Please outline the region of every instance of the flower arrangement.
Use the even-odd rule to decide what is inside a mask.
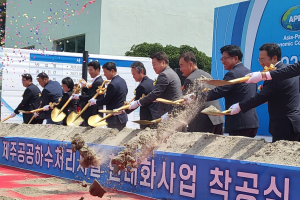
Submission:
[[[153,83],[153,86],[155,86],[157,82],[157,79],[155,79]]]

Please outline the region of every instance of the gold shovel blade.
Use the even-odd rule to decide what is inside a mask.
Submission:
[[[103,126],[107,125],[107,124],[104,119],[100,116],[98,115],[94,115],[90,117],[89,116],[88,123],[89,125],[94,127]],[[105,123],[102,123],[103,122]]]
[[[84,120],[82,117],[80,117],[77,119],[78,114],[73,111],[70,115],[69,113],[69,117],[68,115],[66,122],[67,120],[67,125],[70,126],[77,126],[81,125]]]
[[[52,121],[57,122],[59,122],[63,120],[66,116],[66,114],[56,107],[52,110],[51,115],[51,117]]]
[[[131,121],[133,122],[141,125],[148,125],[153,124],[153,122],[146,120],[139,120],[135,121]]]
[[[97,127],[106,126],[109,124],[105,121],[100,121],[102,122],[98,122],[94,124],[93,123],[93,127]]]
[[[201,113],[209,115],[218,116],[230,115],[231,113],[231,109],[228,109],[230,110],[226,110],[221,112],[213,112],[209,111],[205,112],[202,111]]]

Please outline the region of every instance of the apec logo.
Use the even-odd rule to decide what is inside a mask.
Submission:
[[[295,6],[289,9],[282,15],[281,20],[281,24],[284,29],[291,31],[299,31],[300,29],[300,5],[296,6]]]

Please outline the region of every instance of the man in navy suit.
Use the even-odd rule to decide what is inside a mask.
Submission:
[[[225,99],[225,109],[229,109],[230,106],[234,104],[245,100],[250,98],[256,94],[256,84],[238,83],[240,84],[221,86],[207,92],[201,93],[207,97],[207,101],[212,101],[224,97]],[[259,126],[257,114],[255,108],[251,108],[248,112],[244,113],[240,113],[236,115],[230,116],[225,116],[225,132],[232,136],[242,136],[255,137]],[[225,75],[223,79],[227,81],[238,78],[243,77],[252,71],[243,66],[242,61],[243,55],[240,48],[234,45],[228,45],[221,48],[222,57],[221,60],[224,66],[224,69],[229,71]]]
[[[41,86],[42,87],[44,88],[42,92],[41,101],[42,101],[41,106],[42,107],[44,108],[43,111],[39,112],[40,113],[35,113],[36,118],[39,119],[45,119],[47,120],[47,124],[57,124],[51,120],[51,110],[49,105],[50,101],[52,103],[57,103],[60,97],[61,98],[63,94],[63,91],[61,86],[57,81],[53,81],[49,79],[48,75],[45,73],[43,72],[39,74],[38,73],[37,80]]]
[[[22,83],[25,88],[26,86],[26,90],[24,91],[23,98],[21,102],[11,115],[11,117],[15,117],[17,113],[18,114],[19,114],[19,110],[30,111],[38,108],[40,104],[40,98],[41,92],[39,88],[35,85],[32,82],[32,78],[31,74],[25,73],[26,74],[22,74]],[[30,121],[33,115],[34,114],[29,114],[23,113],[23,121],[26,125]],[[43,120],[41,119],[33,119],[31,123],[32,124],[42,124]]]
[[[131,71],[132,75],[136,82],[140,82],[138,86],[135,90],[135,100],[139,100],[143,95],[148,95],[154,88],[154,84],[153,86],[154,81],[147,76],[146,75],[146,70],[142,62],[136,61],[131,64]],[[160,118],[160,116],[158,113],[158,103],[151,103],[140,107],[140,120],[145,120],[152,121],[152,120]],[[152,125],[144,126],[146,125],[140,125],[140,129],[144,129],[147,127],[155,128],[156,127],[153,123]],[[128,114],[130,113],[134,110],[126,110],[127,115]]]
[[[83,94],[81,95],[77,94],[73,94],[73,99],[79,99],[79,103],[84,107],[91,98],[96,94],[96,89],[97,91],[98,87],[102,85],[103,81],[103,80],[100,74],[100,63],[96,61],[93,61],[88,63],[88,71],[91,78],[93,78],[92,83],[93,84],[88,86],[83,89]],[[81,126],[88,126],[87,122],[89,117],[98,114],[98,110],[103,109],[103,108],[102,104],[101,106],[93,105],[94,106],[90,106],[82,115],[82,119],[83,117],[84,121]],[[96,98],[99,100],[103,98],[103,95],[100,95]],[[99,115],[103,116],[102,113]]]
[[[109,82],[104,98],[100,99],[90,99],[89,102],[91,103],[90,106],[96,105],[101,106],[106,105],[106,109],[109,110],[113,110],[118,108],[124,105],[128,91],[127,85],[124,79],[117,75],[117,71],[116,64],[113,62],[106,62],[102,67],[105,76],[106,76],[107,80],[110,80],[110,84]],[[110,117],[105,121],[108,123],[108,127],[111,128],[115,128],[119,130],[121,130],[125,127],[128,120],[127,113],[123,112]]]
[[[273,142],[280,140],[298,141],[300,136],[300,126],[299,81],[299,77],[295,77],[281,81],[265,81],[261,90],[261,91],[252,97],[239,102],[231,106],[232,110],[231,114],[234,115],[241,112],[246,113],[251,109],[256,107],[268,101],[268,108],[270,121],[269,126],[269,131],[273,137]],[[281,63],[281,49],[277,44],[273,43],[266,43],[260,47],[259,61],[262,67],[273,65],[280,70],[286,68],[288,65]]]

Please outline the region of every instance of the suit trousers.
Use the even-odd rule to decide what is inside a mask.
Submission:
[[[250,128],[248,129],[244,129],[231,132],[229,132],[229,135],[232,136],[241,136],[250,137],[254,138],[256,135],[258,128]]]
[[[126,127],[126,123],[119,123],[115,124],[108,124],[107,127],[110,128],[114,128],[119,130],[120,131],[124,128]]]

